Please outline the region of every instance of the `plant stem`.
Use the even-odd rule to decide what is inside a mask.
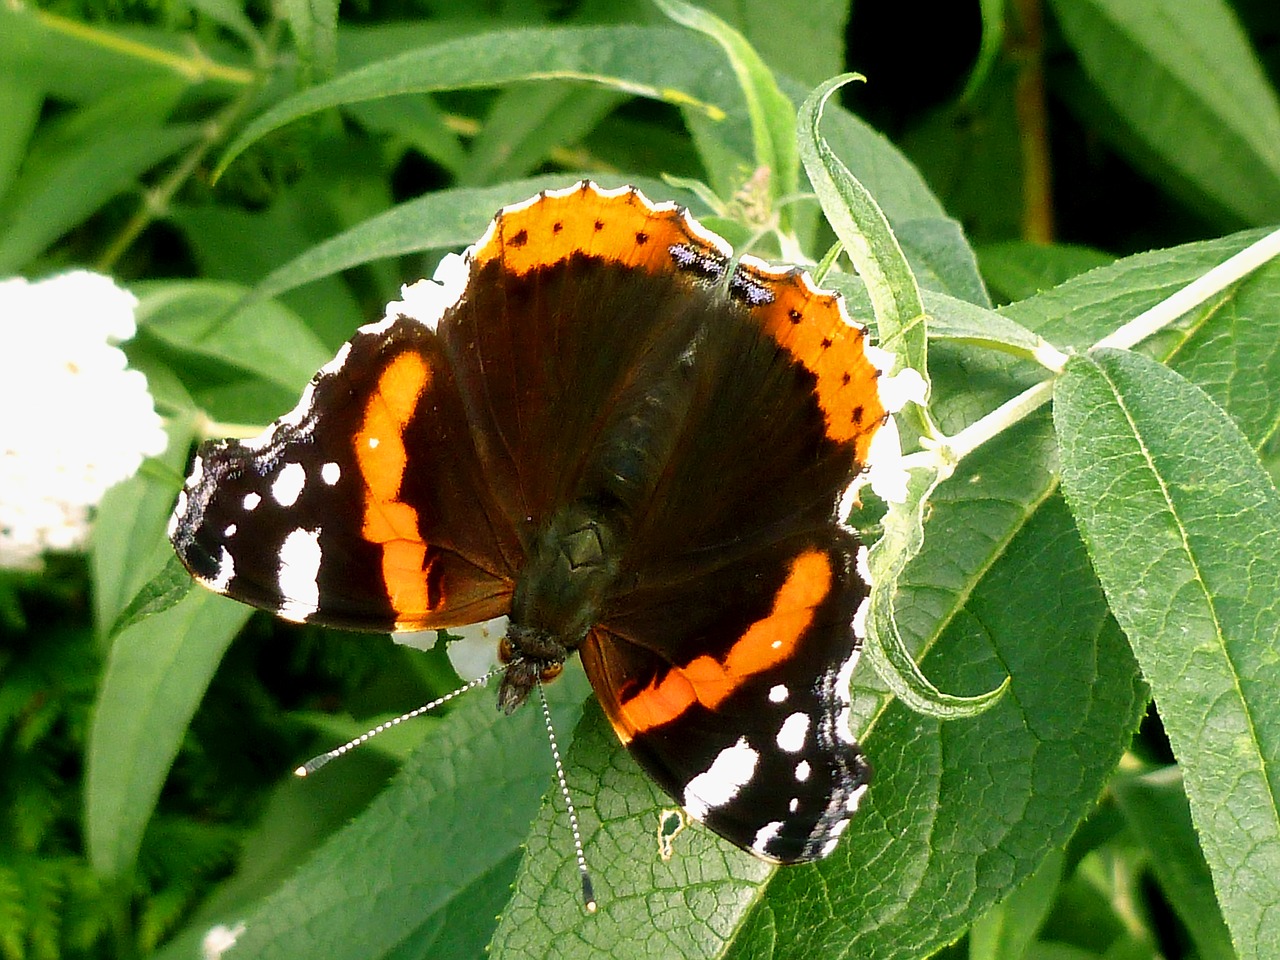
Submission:
[[[1216,266],[1090,347],[1090,351],[1102,348],[1132,348],[1273,258],[1280,254],[1280,228]],[[967,455],[987,441],[1024,419],[1052,398],[1057,377],[1052,377],[1030,387],[951,437],[930,444],[929,448],[903,458],[904,467],[927,467],[949,471]]]
[[[210,60],[197,50],[195,57],[186,57],[136,41],[48,11],[38,9],[33,11],[35,18],[47,28],[124,55],[163,66],[194,82],[217,80],[243,86],[254,84],[256,76],[252,70],[220,64]]]
[[[254,98],[256,87],[247,87],[233,100],[226,105],[206,125],[204,134],[175,167],[155,186],[145,191],[137,209],[99,258],[95,269],[108,274],[119,259],[146,228],[155,220],[165,215],[175,194],[191,176],[214,145],[223,139],[229,129]]]
[[[1128,349],[1162,329],[1187,312],[1203,303],[1280,253],[1280,230],[1279,228],[1215,267],[1156,305],[1142,313],[1094,345],[1091,349],[1108,348]]]

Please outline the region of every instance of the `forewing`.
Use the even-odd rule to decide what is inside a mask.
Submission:
[[[197,579],[216,591],[290,619],[359,630],[408,630],[472,623],[505,614],[521,554],[510,520],[503,515],[487,485],[455,378],[436,331],[418,319],[396,315],[361,330],[313,380],[296,408],[253,441],[212,441],[201,446],[171,522],[170,537],[180,558]]]

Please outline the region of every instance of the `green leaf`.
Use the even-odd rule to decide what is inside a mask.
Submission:
[[[769,170],[772,175],[772,195],[774,199],[793,195],[799,188],[799,160],[796,147],[796,122],[792,104],[779,89],[772,73],[744,36],[724,21],[701,9],[678,0],[653,0],[669,18],[714,39],[726,54],[744,95],[752,132],[755,165]]]
[[[174,606],[185,597],[193,585],[193,581],[175,554],[160,572],[143,586],[122,611],[110,628],[109,637],[113,638],[125,629]]]
[[[845,34],[851,6],[843,0],[708,0],[697,5],[736,28],[774,70],[792,77],[810,87],[842,69],[845,58]],[[803,58],[795,55],[799,50],[805,51]]]
[[[94,619],[99,638],[105,641],[122,612],[144,585],[160,571],[172,554],[166,536],[166,528],[179,488],[159,480],[144,471],[140,471],[137,475],[109,489],[99,504],[93,526],[90,550],[90,568],[93,589]],[[185,468],[194,432],[194,425],[186,418],[173,418],[166,426],[170,441],[160,461],[176,475]]]
[[[283,0],[282,7],[298,48],[300,62],[306,79],[331,76],[336,63],[336,32],[338,9],[338,0]]]
[[[620,750],[613,731],[594,700],[587,707],[568,755],[569,786],[578,811],[586,855],[600,907],[596,914],[583,910],[568,819],[561,802],[545,802],[533,826],[513,894],[489,947],[493,957],[549,958],[594,957],[621,958],[649,956],[707,957],[723,955],[731,935],[761,893],[761,885],[776,869],[711,833],[699,824],[690,823],[672,839],[673,855],[665,861],[660,855],[659,828],[665,814],[679,808],[646,777],[632,758]]]
[[[89,856],[97,872],[110,877],[126,876],[133,868],[144,831],[189,723],[225,651],[253,610],[204,590],[196,590],[170,609],[130,626],[117,635],[111,649],[93,717],[86,760],[85,826]]]
[[[137,316],[140,331],[191,358],[213,360],[293,393],[300,391],[317,369],[329,359],[331,353],[296,314],[274,302],[259,302],[238,310],[247,290],[236,284],[197,280],[155,282],[137,285],[140,298]]]
[[[556,150],[574,144],[592,130],[600,120],[626,99],[622,94],[603,88],[540,84],[521,84],[501,92],[486,118],[482,130],[472,143],[470,154],[457,179],[458,187],[472,187],[526,176],[547,161]]]
[[[0,202],[1,204],[14,179],[36,125],[44,98],[42,90],[36,85],[28,81],[14,77],[0,75],[0,102],[5,103],[5,109],[0,112]]]
[[[1182,769],[1201,841],[1237,951],[1244,958],[1268,956],[1280,933],[1280,919],[1269,906],[1280,901],[1280,822],[1273,771],[1280,768],[1280,716],[1274,691],[1280,688],[1280,611],[1280,498],[1240,430],[1202,391],[1161,365],[1131,352],[1106,350],[1070,363],[1055,395],[1055,416],[1063,462],[1063,483],[1112,608],[1141,663]]]
[[[1280,220],[1280,107],[1274,90],[1225,0],[1053,0],[1051,5],[1067,39],[1103,97],[1153,155],[1157,174],[1180,181],[1214,207],[1250,225]]]
[[[1062,852],[1054,851],[1022,885],[974,924],[969,937],[969,960],[1023,960],[1054,902],[1055,895],[1061,881],[1065,858]]]
[[[198,140],[203,131],[197,124],[167,127],[136,115],[150,112],[150,108],[136,106],[154,96],[159,99],[162,111],[167,98],[179,92],[170,80],[156,87],[132,91],[127,100],[87,110],[71,134],[33,151],[6,197],[1,213],[7,225],[0,237],[0,273],[16,272],[72,227],[76,226],[116,194],[135,187],[143,174],[159,162]]]
[[[1054,287],[1073,277],[1114,262],[1113,256],[1092,248],[1067,244],[1044,245],[1019,240],[982,245],[977,250],[978,260],[984,277],[1002,302],[1022,300]]]
[[[1146,774],[1122,774],[1113,779],[1110,789],[1129,827],[1143,844],[1149,855],[1149,864],[1164,894],[1189,932],[1202,960],[1236,960],[1236,954],[1217,902],[1209,869],[1197,839],[1179,768],[1168,767]]]
[[[595,83],[630,94],[698,108],[713,116],[723,116],[723,108],[691,92],[709,86],[701,71],[707,58],[704,52],[693,48],[688,33],[678,30],[623,26],[524,30],[467,37],[416,50],[353,71],[284,100],[246,125],[224,154],[217,169],[222,172],[249,144],[286,123],[324,109],[393,95],[492,86],[528,80],[575,80]]]
[[[236,947],[246,955],[271,960],[322,956],[343,960],[403,955],[413,945],[476,941],[476,925],[491,929],[491,913],[472,915],[475,902],[492,903],[507,893],[511,865],[542,795],[555,780],[540,711],[530,705],[508,718],[495,709],[491,691],[478,691],[439,720],[423,719],[427,733],[420,747],[392,782],[355,821],[332,837],[289,881],[245,917],[246,930]],[[566,730],[588,688],[582,672],[573,668],[547,690],[556,724]],[[331,766],[316,777],[343,775]]]
[[[839,87],[857,77],[851,74],[835,78],[819,86],[802,105],[798,122],[801,158],[827,217],[867,288],[875,311],[880,344],[897,354],[901,365],[917,370],[927,380],[924,309],[915,279],[885,217],[868,191],[858,182],[823,139],[819,128],[825,102]]]
[[[870,550],[868,562],[872,584],[868,633],[863,650],[866,660],[897,700],[919,714],[938,719],[958,719],[974,717],[991,708],[1005,693],[1011,680],[1007,677],[987,693],[967,697],[948,694],[937,689],[922,672],[909,651],[897,627],[895,609],[900,579],[908,563],[919,554],[924,542],[924,518],[931,497],[942,477],[935,471],[918,470],[912,472],[905,501],[890,504],[883,521],[884,533]]]
[[[460,248],[476,241],[500,207],[528,198],[543,189],[566,186],[582,176],[558,173],[481,188],[461,188],[434,192],[392,208],[324,241],[268,274],[252,292],[253,300],[275,297],[297,286],[373,260],[432,250]],[[667,198],[674,192],[660,183],[641,178],[612,175],[593,178],[605,188],[631,183],[642,188],[652,199]]]
[[[930,318],[928,331],[931,339],[947,340],[978,345],[988,349],[1001,350],[1033,361],[1050,346],[1044,338],[1020,325],[999,312],[942,294],[929,292],[923,296]]]

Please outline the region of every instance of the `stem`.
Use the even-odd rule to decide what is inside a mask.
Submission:
[[[1280,253],[1280,228],[1215,267],[1156,305],[1142,313],[1094,345],[1091,349],[1108,348],[1128,349],[1167,326],[1182,315],[1203,303]]]
[[[1048,138],[1043,59],[1044,55],[1043,20],[1040,0],[1017,0],[1014,4],[1018,36],[1009,46],[1017,62],[1015,102],[1022,159],[1023,217],[1022,229],[1024,240],[1042,244],[1052,242],[1055,230],[1052,197],[1052,166]]]
[[[153,188],[145,190],[139,206],[97,261],[96,269],[103,273],[110,273],[114,265],[144,230],[155,220],[165,215],[174,196],[193,174],[215,144],[222,140],[228,130],[252,101],[256,93],[256,87],[247,87],[207,123],[204,134],[175,167]]]
[[[184,57],[48,11],[33,10],[34,17],[47,28],[112,51],[165,67],[194,82],[217,80],[244,86],[253,84],[257,77],[252,70],[219,64],[209,59],[198,49],[195,57]]]
[[[1280,254],[1280,229],[1277,229],[1202,275],[1093,345],[1090,351],[1102,348],[1131,348]],[[952,470],[957,463],[982,444],[1024,419],[1051,399],[1056,381],[1054,377],[1032,386],[951,437],[930,444],[929,448],[902,458],[904,467],[927,467]]]

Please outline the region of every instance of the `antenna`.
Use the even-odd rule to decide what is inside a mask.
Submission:
[[[584,906],[588,913],[595,913],[598,906],[595,896],[585,857],[576,810],[571,798],[554,730],[550,711],[542,682],[539,680],[537,685],[551,750],[559,783],[567,808],[581,881]]]
[[[316,756],[294,770],[297,777],[305,777],[311,775],[334,759],[341,756],[386,730],[426,713],[488,681],[494,676],[506,668],[502,664],[490,670],[485,674],[466,683],[449,693],[406,713],[382,723],[340,746]]]

